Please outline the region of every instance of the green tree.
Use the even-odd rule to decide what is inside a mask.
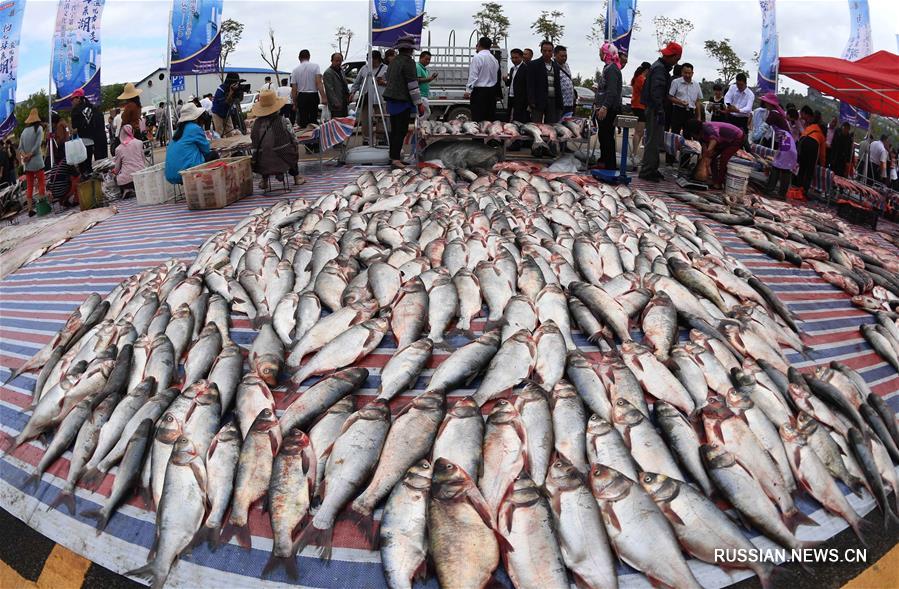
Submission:
[[[676,42],[683,45],[687,36],[694,26],[691,20],[684,18],[677,18],[665,16],[655,16],[653,20],[658,47],[662,47],[669,42]]]
[[[219,71],[220,79],[224,81],[226,67],[228,58],[236,49],[241,39],[244,28],[243,24],[233,19],[226,19],[220,24],[221,46],[221,51],[219,59]]]
[[[726,85],[731,83],[738,73],[745,71],[745,63],[736,53],[732,47],[728,38],[726,38],[720,41],[710,40],[705,41],[704,46],[707,55],[717,61],[719,65],[717,71],[720,75],[723,83]]]
[[[542,38],[551,42],[554,44],[561,39],[564,33],[565,26],[557,21],[563,16],[563,12],[555,10],[553,11],[542,11],[537,20],[529,27]]]
[[[106,85],[101,87],[101,101],[100,108],[103,113],[117,106],[118,102],[117,97],[124,91],[124,83],[115,83],[117,84]]]
[[[592,24],[590,32],[586,37],[587,42],[599,48],[605,40],[607,35],[606,24],[606,18],[608,7],[608,0],[602,0],[600,7],[600,15],[595,18]],[[641,14],[638,8],[634,15],[632,31],[638,31],[640,27],[638,18]]]
[[[36,93],[31,95],[26,99],[15,106],[15,113],[17,122],[17,126],[15,130],[15,136],[18,137],[24,128],[24,122],[28,116],[32,108],[36,108],[43,122],[48,122],[49,110],[49,100],[47,92],[43,89]]]
[[[486,2],[482,4],[482,9],[473,15],[474,23],[479,35],[485,36],[491,39],[494,44],[499,44],[499,40],[507,38],[510,21],[505,15],[501,4],[494,2]]]

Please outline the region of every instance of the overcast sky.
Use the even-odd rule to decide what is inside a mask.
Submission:
[[[257,46],[266,35],[271,24],[283,49],[280,69],[293,69],[299,49],[309,48],[315,61],[326,66],[337,26],[347,26],[358,34],[350,48],[350,58],[363,59],[367,32],[367,3],[354,0],[311,1],[266,0],[250,1],[224,0],[224,18],[233,18],[245,24],[244,38],[228,65],[264,68]],[[665,1],[639,1],[640,29],[634,33],[626,78],[640,61],[652,61],[658,51],[652,20],[657,15],[688,18],[695,24],[686,38],[684,60],[695,64],[697,78],[716,79],[715,64],[703,51],[704,40],[730,38],[738,54],[746,61],[752,80],[756,79],[752,55],[759,48],[761,15],[757,0]],[[102,24],[102,83],[137,81],[165,63],[170,1],[106,0]],[[778,0],[777,13],[781,56],[822,55],[840,57],[849,35],[848,1]],[[541,2],[526,0],[508,0],[501,2],[511,22],[508,46],[536,47],[540,41],[529,28],[542,10],[549,8],[562,11],[565,30],[561,42],[569,48],[569,62],[574,73],[591,74],[597,67],[596,49],[585,40],[601,5],[599,1]],[[48,85],[50,46],[58,2],[47,0],[28,0],[24,18],[19,65],[18,101]],[[451,29],[456,31],[456,45],[467,45],[473,26],[471,15],[479,10],[480,2],[448,0],[427,0],[426,11],[436,19],[429,28],[433,45],[446,45]],[[897,51],[898,0],[869,0],[874,50]],[[781,83],[800,88],[782,78]]]

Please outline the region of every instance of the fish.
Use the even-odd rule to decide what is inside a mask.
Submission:
[[[537,486],[542,486],[546,478],[547,473],[554,450],[554,438],[553,415],[548,392],[534,382],[528,382],[519,392],[514,401],[514,407],[518,412],[525,430],[527,443],[528,469],[529,476]]]
[[[432,374],[427,386],[427,391],[440,390],[451,392],[468,383],[485,369],[500,349],[500,334],[498,330],[491,330],[486,332],[479,338],[457,349],[436,368]]]
[[[310,376],[321,374],[346,367],[365,357],[376,348],[387,331],[388,323],[386,319],[378,318],[365,321],[349,329],[335,338],[319,350],[313,358],[295,372],[291,380],[293,384],[297,386],[301,384]]]
[[[473,396],[476,402],[481,405],[520,383],[530,376],[536,362],[536,348],[532,335],[525,330],[519,330],[501,345],[499,349],[491,359],[479,386]],[[430,383],[429,388],[434,385]]]
[[[436,346],[445,348],[444,335],[451,320],[457,316],[459,303],[458,293],[452,279],[446,276],[439,276],[428,290],[428,299],[427,313],[429,330],[427,338]]]
[[[483,449],[483,442],[485,425],[479,407],[471,396],[460,398],[448,409],[435,437],[432,452],[434,462],[441,458],[445,459],[464,471],[474,480],[479,479],[482,473]]]
[[[699,451],[701,444],[698,434],[686,417],[671,405],[663,401],[657,401],[653,406],[654,416],[660,432],[667,445],[692,479],[707,496],[711,496],[713,492],[713,486],[705,471]],[[666,477],[677,482],[676,478]]]
[[[308,355],[319,350],[350,328],[372,318],[377,311],[377,303],[372,299],[367,299],[346,306],[314,323],[306,332],[302,338],[298,338],[286,360],[287,367],[294,370],[300,367],[303,359]]]
[[[430,338],[424,338],[405,347],[392,356],[381,370],[380,375],[380,384],[378,390],[378,398],[389,401],[398,394],[414,385],[419,375],[431,358],[434,344]]]
[[[622,358],[626,366],[631,370],[647,393],[656,398],[668,402],[690,416],[696,407],[692,397],[682,384],[659,359],[645,347],[634,342],[628,342],[621,345]]]
[[[895,524],[899,519],[889,503],[886,490],[873,453],[863,434],[854,428],[850,428],[847,435],[848,444],[862,471],[867,482],[867,486],[872,492],[878,506],[883,514],[885,528],[891,523]]]
[[[506,491],[527,463],[527,434],[520,415],[511,402],[501,398],[494,405],[487,419],[483,442],[483,466],[482,473],[478,481],[478,486],[489,509],[491,521],[495,522],[498,509]]]
[[[554,445],[555,455],[563,456],[570,462],[582,473],[586,475],[588,469],[587,460],[586,440],[587,414],[580,396],[573,386],[566,381],[560,381],[552,391],[550,402],[551,402]]]
[[[671,351],[677,340],[678,330],[677,311],[668,295],[663,291],[657,291],[642,312],[641,321],[641,326],[650,348],[659,360],[663,362],[667,360]]]
[[[380,553],[386,581],[391,588],[411,589],[412,581],[426,577],[428,546],[427,521],[433,470],[433,464],[427,460],[421,460],[409,468],[402,480],[392,490],[385,505],[379,528]]]

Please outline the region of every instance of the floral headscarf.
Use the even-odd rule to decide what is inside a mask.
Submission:
[[[125,124],[122,128],[120,133],[120,137],[122,144],[126,145],[135,139],[133,129],[130,124]]]
[[[603,62],[607,64],[610,63],[614,63],[619,69],[622,67],[617,47],[613,44],[609,42],[605,42],[600,49],[600,56]]]

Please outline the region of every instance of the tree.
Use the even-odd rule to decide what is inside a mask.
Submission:
[[[264,46],[263,41],[259,41],[259,48],[260,54],[263,60],[272,70],[277,78],[278,72],[278,68],[282,47],[276,43],[275,34],[271,25],[269,25],[268,40],[268,47]]]
[[[424,12],[422,18],[423,23],[422,28],[426,29],[438,18],[436,17],[430,16],[427,12]]]
[[[716,71],[720,74],[722,81],[725,85],[730,84],[738,73],[745,71],[745,63],[736,53],[730,44],[730,40],[726,38],[721,41],[707,40],[704,44],[705,50],[709,57],[713,58],[718,62],[719,66]]]
[[[602,0],[600,11],[600,15],[594,19],[590,32],[586,37],[587,41],[598,48],[606,39],[607,33],[606,26],[606,18],[608,7],[608,0]],[[640,29],[638,18],[641,14],[638,8],[635,12],[633,20],[632,31],[636,31]]]
[[[473,15],[474,23],[479,35],[489,37],[494,44],[499,44],[500,39],[506,39],[508,35],[508,30],[510,23],[509,19],[504,15],[502,4],[494,2],[486,2],[482,4],[483,9]]]
[[[24,123],[33,107],[37,109],[42,121],[46,122],[49,115],[49,98],[47,92],[43,89],[36,93],[31,95],[26,99],[15,106],[15,114],[17,122],[17,126],[15,130],[15,136],[20,136],[21,132],[25,127]]]
[[[244,28],[244,24],[232,19],[227,19],[222,22],[220,27],[221,43],[221,51],[219,59],[219,71],[220,79],[224,82],[226,64],[229,56],[235,51],[241,39]]]
[[[564,33],[565,26],[557,22],[564,14],[560,11],[555,10],[553,11],[542,11],[538,19],[532,24],[530,28],[544,39],[556,44],[557,41],[561,39]]]
[[[341,25],[335,32],[335,37],[337,42],[332,44],[332,48],[336,49],[345,58],[348,54],[351,41],[354,36],[354,32],[350,29]],[[346,47],[344,49],[344,42],[346,43]]]
[[[669,42],[676,42],[683,45],[688,34],[694,27],[693,23],[689,19],[683,18],[674,18],[666,16],[656,16],[653,19],[658,46],[662,47]]]
[[[124,83],[118,83],[114,84],[101,86],[101,101],[99,108],[104,112],[116,107],[118,102],[118,97],[124,90]]]

